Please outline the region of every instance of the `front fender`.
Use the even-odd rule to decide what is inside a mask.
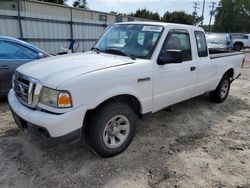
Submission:
[[[61,85],[59,89],[69,90],[72,95],[73,104],[75,107],[84,106],[86,105],[88,109],[94,109],[103,102],[113,97],[120,95],[131,95],[138,99],[141,105],[141,113],[146,113],[152,111],[152,101],[153,76],[152,69],[150,69],[150,64],[148,63],[147,67],[143,66],[136,68],[131,66],[115,68],[100,71],[74,78],[68,81]],[[137,81],[141,78],[152,78],[147,80],[139,82]]]

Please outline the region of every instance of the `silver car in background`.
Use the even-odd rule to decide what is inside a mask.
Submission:
[[[225,51],[225,52],[232,51],[234,47],[233,45],[232,38],[229,33],[207,33],[206,36],[208,47],[211,54],[216,53],[222,52]]]

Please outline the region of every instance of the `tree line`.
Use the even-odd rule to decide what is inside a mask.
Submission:
[[[194,16],[183,11],[177,11],[171,12],[167,11],[161,18],[160,15],[156,12],[152,12],[146,9],[139,9],[134,13],[130,13],[129,16],[131,16],[143,18],[151,20],[167,22],[172,23],[180,23],[184,24],[195,25],[197,24],[199,20],[195,17]]]
[[[215,20],[213,28],[213,31],[222,32],[250,32],[250,0],[220,0],[219,5],[216,10],[215,16]]]
[[[218,5],[214,12],[215,20],[214,24],[210,28],[206,25],[201,26],[207,31],[211,31],[218,32],[250,32],[250,0],[220,0]],[[127,14],[121,14],[123,15],[138,17],[147,19],[151,20],[167,22],[174,23],[179,23],[193,25],[200,25],[201,21],[201,17],[199,17],[189,14],[184,11],[176,11],[172,12],[166,11],[164,15],[160,16],[157,12],[153,12],[149,10],[145,9],[139,9],[134,12]],[[87,0],[76,0],[72,3],[74,7],[83,8],[87,8]],[[68,0],[40,0],[43,1],[61,4],[65,4]],[[121,13],[115,12],[111,12],[117,14]]]
[[[85,0],[74,0],[73,3],[73,7],[82,8],[87,8],[87,1]],[[69,0],[37,0],[40,1],[52,3],[64,5],[66,5],[66,2]]]

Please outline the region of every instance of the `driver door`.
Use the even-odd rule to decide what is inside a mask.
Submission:
[[[154,96],[154,102],[153,107],[154,111],[157,111],[168,106],[187,99],[192,97],[194,94],[197,77],[198,70],[197,69],[196,61],[193,61],[191,44],[190,41],[190,33],[186,30],[170,30],[166,38],[161,51],[168,50],[181,50],[183,55],[182,56],[183,61],[180,63],[170,63],[163,65],[158,65],[157,62],[154,68],[154,90],[153,88]]]

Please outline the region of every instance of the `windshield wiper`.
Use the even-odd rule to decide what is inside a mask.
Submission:
[[[109,53],[113,53],[119,55],[123,55],[129,57],[133,60],[136,60],[136,57],[134,55],[126,53],[120,50],[116,49],[107,49],[103,52]]]
[[[92,51],[96,51],[94,52],[100,53],[100,49],[96,47],[92,47],[91,50]]]

